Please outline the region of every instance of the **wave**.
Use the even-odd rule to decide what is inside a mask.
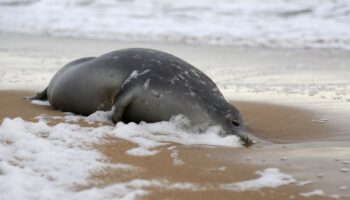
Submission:
[[[342,0],[311,0],[307,1],[299,0],[292,1],[288,0],[222,0],[218,1],[210,0],[197,1],[143,0],[102,0],[98,1],[92,0],[2,0],[0,4],[0,31],[56,36],[62,36],[127,41],[158,42],[175,42],[195,44],[280,47],[291,48],[333,48],[350,49],[350,1]]]

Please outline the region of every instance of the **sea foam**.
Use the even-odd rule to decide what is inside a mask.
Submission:
[[[100,185],[91,178],[93,174],[98,174],[106,170],[125,171],[143,171],[139,167],[124,163],[111,163],[108,158],[96,149],[93,145],[107,142],[106,138],[115,137],[125,139],[140,146],[124,152],[133,156],[150,156],[158,153],[158,148],[169,143],[178,143],[186,145],[194,145],[198,144],[228,146],[240,146],[238,139],[233,136],[223,138],[215,135],[215,130],[210,129],[201,134],[191,133],[186,132],[180,125],[185,120],[180,115],[167,122],[130,124],[119,123],[115,126],[103,125],[96,127],[83,127],[77,124],[72,124],[65,122],[51,126],[47,125],[48,116],[40,116],[37,122],[29,122],[19,118],[5,118],[0,126],[0,194],[3,200],[16,199],[88,199],[134,199],[146,195],[150,192],[147,188],[151,187],[166,190],[204,191],[219,190],[228,190],[237,191],[256,190],[267,187],[277,187],[295,182],[292,176],[282,173],[278,169],[272,168],[257,172],[260,177],[256,179],[227,184],[215,185],[208,183],[174,182],[164,179],[134,179],[129,181],[113,183],[106,185]],[[174,165],[180,165],[185,164],[177,156],[173,145],[167,148],[173,151],[171,155],[174,161]],[[100,123],[103,115],[109,116],[109,112],[99,112],[96,123]],[[92,116],[88,117],[75,116],[76,118],[92,120]],[[84,188],[79,191],[75,188]],[[73,114],[65,114],[69,116]],[[65,115],[61,119],[65,119]]]
[[[0,2],[0,31],[36,34],[56,36],[66,36],[84,38],[111,39],[126,41],[144,41],[173,42],[224,45],[281,47],[294,48],[312,47],[317,48],[337,48],[350,49],[350,2],[341,0],[332,1],[328,0],[296,0],[292,1],[282,0],[218,0],[191,1],[147,0],[120,1],[105,0],[101,1],[85,0],[62,0],[58,1],[46,0],[8,0]]]

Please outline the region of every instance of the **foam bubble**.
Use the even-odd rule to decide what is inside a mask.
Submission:
[[[263,188],[269,187],[270,188],[274,188],[296,182],[296,180],[290,175],[280,172],[279,169],[275,168],[269,168],[262,171],[255,172],[260,176],[260,177],[256,179],[245,181],[235,183],[225,184],[221,184],[221,188],[225,190],[242,191],[253,190],[257,190]]]
[[[50,101],[45,101],[35,100],[31,100],[32,105],[33,104],[45,106],[49,106],[52,105],[48,102]]]
[[[322,196],[326,194],[322,191],[323,190],[317,189],[309,192],[301,193],[300,194],[300,195],[305,197],[318,196]]]

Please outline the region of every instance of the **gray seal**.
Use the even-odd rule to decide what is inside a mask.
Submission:
[[[153,122],[166,121],[175,115],[184,115],[191,121],[191,125],[203,127],[218,125],[222,126],[221,136],[237,135],[245,145],[250,145],[251,141],[244,133],[243,121],[240,113],[235,107],[228,103],[213,81],[201,71],[179,58],[167,53],[152,49],[136,48],[130,48],[111,52],[98,57],[92,57],[82,58],[71,62],[62,67],[53,77],[46,89],[31,99],[48,100],[54,108],[62,111],[85,115],[91,114],[98,110],[108,111],[114,106],[112,118],[113,123],[121,121],[126,122]]]

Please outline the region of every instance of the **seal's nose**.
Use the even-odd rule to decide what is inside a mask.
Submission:
[[[236,131],[235,135],[240,138],[241,141],[245,147],[248,147],[254,144],[253,140],[248,137],[245,131],[244,127],[241,127],[241,129],[237,131]]]
[[[242,142],[245,147],[249,147],[249,146],[253,145],[253,140],[252,140],[247,136],[243,135],[245,136],[240,137],[240,138]]]

